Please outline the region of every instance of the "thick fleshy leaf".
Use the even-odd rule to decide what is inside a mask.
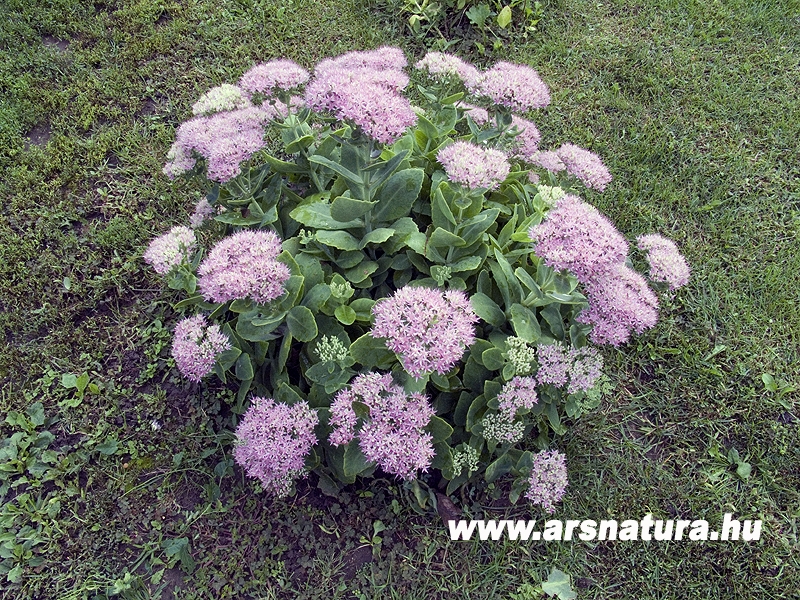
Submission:
[[[321,230],[316,232],[315,236],[316,240],[323,244],[341,250],[350,251],[359,249],[359,242],[357,238],[346,231],[339,230],[333,231],[325,230]]]
[[[311,310],[304,306],[296,306],[291,309],[287,315],[286,320],[289,330],[294,338],[302,342],[307,342],[313,340],[318,335],[318,330],[315,318]]]
[[[424,170],[417,168],[403,170],[393,174],[378,191],[375,197],[378,203],[373,212],[373,222],[390,222],[409,215],[412,206],[419,195],[424,178]]]

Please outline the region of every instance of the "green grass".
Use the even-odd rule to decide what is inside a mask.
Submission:
[[[171,295],[143,265],[140,254],[150,238],[183,219],[200,193],[159,173],[175,130],[203,90],[236,77],[256,61],[285,55],[309,67],[325,55],[405,41],[401,25],[365,2],[192,2],[52,2],[44,6],[6,0],[0,34],[0,317],[5,343],[0,359],[3,412],[42,401],[62,460],[52,479],[30,487],[46,504],[26,507],[23,516],[39,528],[33,554],[46,562],[24,569],[21,587],[0,584],[6,598],[90,598],[131,572],[126,597],[239,598],[530,598],[553,566],[570,574],[580,599],[793,598],[799,588],[800,453],[798,395],[787,386],[800,384],[800,148],[800,7],[797,2],[583,1],[549,3],[537,38],[508,45],[502,58],[534,64],[553,91],[553,104],[537,119],[547,145],[570,141],[600,152],[616,178],[605,193],[588,196],[630,237],[655,230],[677,240],[693,267],[692,283],[664,306],[658,327],[605,357],[617,389],[599,411],[582,419],[562,441],[569,460],[571,486],[556,518],[705,518],[716,525],[724,512],[765,521],[760,543],[450,543],[441,519],[411,513],[396,482],[379,480],[363,495],[354,490],[335,502],[302,485],[296,498],[275,502],[228,468],[223,390],[190,388],[170,368]],[[523,506],[497,509],[486,492],[479,490],[456,501],[470,517],[532,514]],[[62,374],[85,372],[99,389],[80,400],[60,384]],[[743,480],[725,457],[732,447],[753,469]],[[378,520],[387,525],[380,544],[365,544]],[[186,556],[173,553],[184,537],[196,570],[189,576]],[[786,392],[765,390],[763,373],[771,373]]]

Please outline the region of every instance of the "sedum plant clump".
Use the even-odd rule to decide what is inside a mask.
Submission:
[[[402,479],[424,506],[427,485],[445,481],[448,494],[481,477],[489,482],[510,475],[512,502],[523,496],[550,512],[563,496],[567,481],[566,458],[552,446],[569,424],[598,405],[608,386],[598,345],[620,345],[657,323],[658,298],[643,276],[631,267],[628,242],[607,218],[578,195],[582,187],[602,191],[612,178],[598,155],[569,143],[547,149],[530,113],[550,104],[549,90],[533,68],[502,62],[484,72],[450,54],[429,53],[410,70],[400,49],[387,47],[322,60],[312,74],[287,59],[255,65],[236,82],[212,89],[194,105],[195,116],[180,126],[163,172],[201,180],[208,190],[187,227],[177,227],[152,242],[144,259],[187,296],[175,306],[193,313],[177,325],[173,354],[180,372],[195,382],[212,373],[238,384],[236,462],[279,497],[291,493],[295,479],[313,471],[326,493],[379,472]],[[653,233],[638,240],[652,262],[651,278],[674,289],[688,282],[689,268],[673,243]],[[267,137],[280,140],[280,152],[266,152]]]

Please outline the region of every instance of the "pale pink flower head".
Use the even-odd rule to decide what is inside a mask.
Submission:
[[[199,266],[198,288],[206,300],[216,302],[226,302],[230,300],[250,298],[259,304],[265,304],[283,295],[285,283],[291,275],[289,267],[275,258],[281,253],[281,241],[273,231],[243,230],[219,241]]]
[[[588,338],[597,344],[610,344],[616,346],[625,343],[629,340],[631,332],[641,333],[655,325],[658,319],[658,300],[641,275],[623,263],[619,263],[611,269],[586,283],[586,294],[589,306],[576,317],[577,322],[590,324],[593,328]]]
[[[569,194],[562,197],[548,213],[543,221],[530,229],[529,235],[535,242],[535,253],[544,259],[546,264],[557,270],[569,270],[584,284],[599,274],[624,261],[628,253],[628,244],[610,220],[589,204],[582,201],[579,197]]]
[[[537,360],[539,364],[536,379],[540,385],[550,384],[559,387],[566,387],[568,393],[573,394],[581,391],[585,392],[593,388],[602,374],[603,360],[596,348],[586,347],[578,349],[555,343],[553,344],[544,344],[537,346]]]
[[[314,429],[318,423],[317,411],[310,408],[306,401],[300,401],[290,406],[268,398],[254,397],[236,430],[237,444],[233,453],[235,461],[243,467],[248,476],[259,479],[264,489],[280,497],[288,495],[295,480],[306,473],[305,460],[317,440]]]
[[[394,383],[390,374],[371,372],[356,376],[347,388],[338,392],[331,405],[330,425],[334,428],[329,438],[332,445],[343,445],[358,437],[359,445],[367,460],[375,463],[386,472],[408,480],[414,479],[419,471],[425,472],[430,466],[435,453],[431,434],[424,431],[434,413],[427,397],[418,393],[407,394],[401,386]],[[359,420],[353,407],[355,401],[368,407],[368,415],[363,418],[360,429],[356,431]]]
[[[690,275],[690,267],[674,242],[658,234],[650,234],[637,237],[637,244],[640,249],[647,252],[647,257],[650,267],[650,280],[659,281],[667,282],[671,291],[684,286],[688,283]]]
[[[168,161],[164,168],[164,173],[173,178],[193,168],[196,161],[191,152],[195,152],[206,159],[207,175],[209,179],[225,183],[240,173],[240,164],[265,146],[264,135],[264,125],[278,113],[271,105],[263,105],[259,107],[249,107],[230,111],[218,112],[208,116],[197,116],[181,125],[176,132],[176,139],[168,154]]]
[[[454,76],[458,78],[467,86],[474,86],[480,76],[480,72],[472,65],[453,55],[447,53],[435,52],[428,52],[425,57],[416,63],[415,68],[419,70],[426,70],[433,76],[445,77],[450,76]]]
[[[532,409],[538,402],[538,397],[535,389],[537,382],[534,377],[516,376],[505,384],[497,397],[500,412],[507,421],[513,421],[520,409]]]
[[[223,84],[209,90],[193,105],[192,109],[193,115],[201,115],[224,111],[228,111],[250,107],[251,105],[248,99],[239,87],[229,84]]]
[[[188,261],[196,246],[196,238],[194,233],[190,228],[183,226],[175,226],[167,233],[152,240],[143,256],[144,260],[153,267],[156,272],[161,275],[166,275],[173,269]]]
[[[536,126],[532,121],[513,115],[511,126],[517,129],[518,135],[512,139],[512,145],[513,155],[521,160],[530,162],[530,158],[534,156],[538,151],[538,144],[541,139],[541,135]]]
[[[525,160],[532,164],[540,167],[552,173],[557,173],[565,170],[566,166],[556,152],[550,151],[538,151],[528,156]]]
[[[457,107],[464,109],[465,115],[469,115],[474,122],[479,125],[488,125],[490,122],[490,118],[487,110],[478,106],[464,102],[458,102]]]
[[[534,455],[533,462],[528,480],[528,489],[524,496],[535,505],[539,505],[547,512],[551,514],[555,511],[555,504],[561,501],[565,495],[568,482],[568,475],[565,455],[557,451],[543,451]]]
[[[471,189],[480,189],[484,188],[490,190],[496,189],[506,178],[510,171],[510,165],[505,154],[499,150],[481,147],[466,141],[458,141],[448,145],[439,151],[436,159],[441,163],[450,179]]]
[[[248,95],[258,92],[268,97],[274,97],[277,91],[288,92],[304,84],[310,77],[309,72],[293,61],[286,59],[277,59],[256,65],[242,75],[238,85]]]
[[[175,328],[172,349],[172,355],[180,372],[191,381],[198,382],[213,371],[218,355],[232,347],[229,338],[223,333],[218,325],[209,323],[204,315],[200,314],[180,320]]]
[[[197,204],[193,213],[190,217],[190,224],[193,229],[200,227],[204,221],[212,217],[215,212],[213,208],[206,198],[202,198]]]
[[[566,167],[567,172],[580,180],[589,188],[603,191],[612,178],[611,174],[598,155],[573,144],[564,144],[555,152]]]
[[[406,286],[400,289],[392,296],[378,301],[373,308],[375,320],[371,335],[376,338],[386,338],[386,346],[398,355],[405,370],[417,379],[434,371],[444,375],[461,359],[465,349],[475,341],[475,323],[479,320],[465,294],[458,290],[442,291],[438,289]]]
[[[389,70],[400,71],[408,64],[404,53],[400,48],[389,46],[383,46],[374,50],[362,51],[351,51],[334,58],[325,59],[316,66],[315,73],[320,73],[327,70],[339,68],[344,69],[360,69],[364,68],[378,70]]]
[[[496,104],[521,112],[546,107],[550,102],[550,95],[548,89],[535,70],[528,66],[501,61],[497,63],[489,70],[481,74],[476,81],[468,85],[469,90],[475,95],[489,98]]]
[[[384,144],[389,144],[397,140],[408,127],[417,122],[417,116],[409,102],[400,92],[408,83],[408,77],[396,66],[399,62],[392,49],[386,48],[364,53],[349,53],[337,58],[323,61],[316,66],[314,79],[306,86],[305,99],[308,106],[315,111],[326,111],[332,113],[337,119],[347,121],[361,128],[367,135]],[[400,51],[400,56],[404,65],[405,58]]]

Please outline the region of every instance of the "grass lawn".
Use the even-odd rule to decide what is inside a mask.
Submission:
[[[234,393],[214,383],[193,386],[179,376],[169,355],[177,299],[140,258],[150,238],[185,220],[201,192],[160,173],[175,130],[207,88],[236,79],[255,62],[285,56],[311,68],[322,57],[391,43],[421,56],[388,5],[352,0],[321,2],[306,0],[85,0],[0,0],[0,320],[4,341],[0,358],[0,441],[17,432],[18,454],[0,465],[0,488],[8,483],[0,515],[0,558],[11,572],[0,575],[1,598],[366,598],[462,598],[535,599],[553,567],[570,574],[578,599],[800,598],[800,251],[800,4],[795,0],[623,0],[546,2],[538,33],[513,38],[493,57],[470,57],[487,64],[502,59],[534,65],[552,91],[552,103],[538,119],[544,146],[570,141],[601,154],[615,178],[605,193],[586,195],[630,238],[654,230],[676,240],[693,268],[692,282],[662,307],[660,324],[621,349],[604,352],[615,391],[596,412],[581,419],[560,442],[569,463],[570,488],[554,519],[704,518],[715,528],[725,514],[764,521],[759,542],[451,542],[440,516],[410,511],[401,485],[391,478],[348,489],[338,500],[321,495],[310,478],[286,501],[273,500],[233,465],[224,396]],[[477,486],[454,500],[467,518],[534,518],[526,505],[508,507],[491,500],[490,490]]]

